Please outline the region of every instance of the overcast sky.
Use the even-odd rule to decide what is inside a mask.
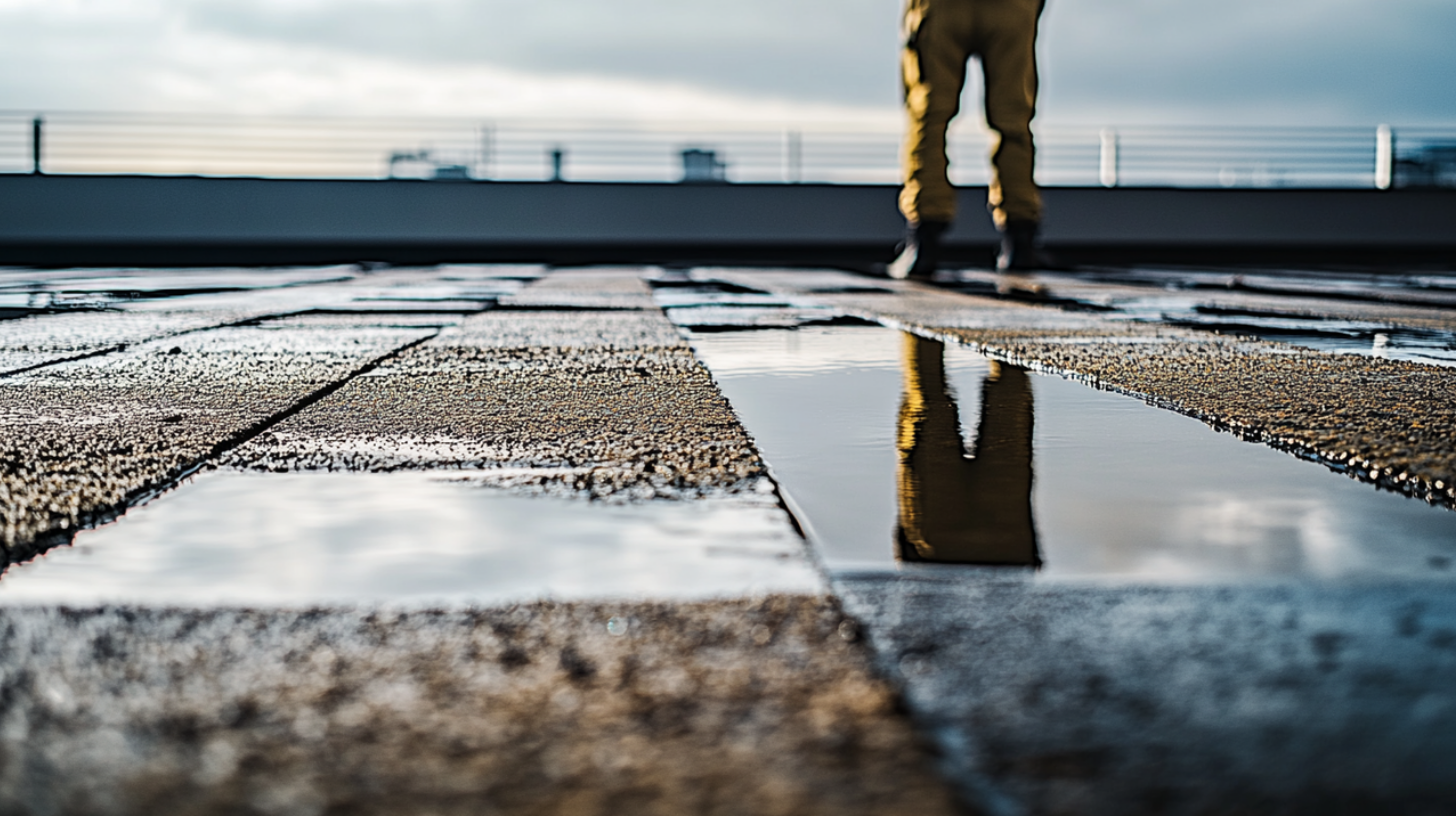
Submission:
[[[189,111],[468,116],[575,116],[796,119],[893,115],[899,99],[896,74],[899,0],[560,0],[537,3],[518,0],[0,0],[0,109]],[[1049,0],[1043,39],[1043,121],[1073,124],[1242,123],[1295,124],[1456,124],[1456,0]]]

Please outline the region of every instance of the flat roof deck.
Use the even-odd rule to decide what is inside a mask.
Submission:
[[[472,264],[419,268],[0,270],[0,448],[7,568],[0,581],[0,811],[133,813],[263,806],[279,811],[596,812],[939,813],[1155,813],[1230,810],[1419,812],[1452,808],[1456,707],[1447,704],[1456,655],[1456,537],[1441,533],[1456,524],[1456,346],[1456,285],[1451,277],[1124,270],[1008,277],[959,272],[930,287],[825,270],[623,267],[580,269]],[[935,423],[969,454],[988,457],[993,423],[1024,417],[1025,475],[1052,486],[1058,459],[1025,436],[1121,400],[1134,430],[1176,420],[1198,439],[1278,458],[1279,469],[1419,513],[1425,538],[1320,527],[1352,507],[1264,488],[1262,511],[1232,488],[1188,492],[1173,511],[1130,504],[1113,515],[1157,519],[1173,548],[1140,572],[1057,577],[1070,552],[1042,495],[1019,482],[1046,564],[992,567],[909,559],[890,518],[850,526],[883,531],[880,563],[838,559],[838,529],[808,500],[804,478],[856,476],[860,467],[801,468],[732,378],[779,374],[810,385],[803,433],[868,450],[887,493],[856,504],[894,504],[897,447]],[[707,339],[779,331],[795,357]],[[947,388],[929,388],[936,363],[908,369],[900,345],[944,355]],[[1194,477],[1203,446],[1162,451]],[[1253,560],[1245,571],[1174,566],[1230,563],[1235,550]],[[477,187],[402,186],[430,197]],[[1098,399],[1058,408],[1070,388]]]

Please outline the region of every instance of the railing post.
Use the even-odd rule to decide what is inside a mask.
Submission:
[[[556,182],[560,182],[564,181],[564,169],[565,151],[563,147],[557,146],[552,149],[550,153],[551,171],[551,181]]]
[[[43,174],[42,160],[43,150],[43,117],[37,115],[32,122],[32,174],[37,175]]]
[[[477,161],[476,179],[491,179],[495,152],[495,129],[493,125],[488,124],[481,127],[478,132],[478,141],[479,153]]]
[[[1393,132],[1390,126],[1386,124],[1382,124],[1377,127],[1376,140],[1375,187],[1381,190],[1391,189],[1394,179],[1395,155],[1395,141]]]
[[[802,170],[802,132],[795,130],[786,131],[786,175],[788,183],[799,183],[803,181]]]
[[[1110,188],[1118,186],[1119,182],[1119,138],[1116,130],[1109,128],[1104,128],[1100,133],[1100,148],[1099,179],[1102,186]]]

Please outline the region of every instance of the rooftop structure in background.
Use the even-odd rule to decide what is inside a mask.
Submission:
[[[717,151],[697,148],[690,148],[682,151],[681,155],[683,172],[682,181],[686,183],[720,183],[727,181],[727,163],[718,157]]]
[[[689,174],[682,158],[689,149],[734,156],[732,167],[708,171],[732,182],[897,183],[900,124],[894,117],[880,122],[770,126],[759,123],[695,121],[579,121],[216,116],[218,115],[0,112],[0,173],[29,173],[37,167],[56,174],[134,174],[324,178],[400,177],[524,181],[553,179],[553,151],[571,155],[571,181],[679,181]],[[1047,186],[1305,187],[1456,186],[1456,128],[1190,127],[1091,127],[1048,125],[1040,127],[1040,181]],[[952,178],[961,185],[986,183],[987,133],[964,126],[951,136]]]
[[[1456,188],[1456,139],[1430,141],[1398,157],[1395,164],[1395,185],[1403,187],[1443,187]]]

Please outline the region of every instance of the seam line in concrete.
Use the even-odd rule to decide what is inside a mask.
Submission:
[[[174,489],[183,481],[199,472],[220,455],[250,441],[274,426],[300,413],[337,392],[356,378],[370,372],[416,347],[437,338],[439,330],[416,339],[370,361],[341,378],[318,389],[283,410],[261,419],[217,443],[198,459],[149,484],[145,484],[131,490],[118,503],[86,513],[75,525],[63,530],[55,530],[36,536],[32,546],[36,555],[46,552],[81,530],[90,529],[117,519],[133,508],[143,505]],[[0,550],[8,561],[11,555],[10,548],[0,542]]]
[[[279,313],[255,316],[231,322],[207,326],[201,326],[169,333],[165,333],[128,343],[124,343],[71,356],[42,362],[10,370],[0,371],[0,378],[16,376],[52,366],[103,356],[124,351],[136,345],[208,331],[255,326],[265,321],[297,316],[306,313],[299,310]]]

